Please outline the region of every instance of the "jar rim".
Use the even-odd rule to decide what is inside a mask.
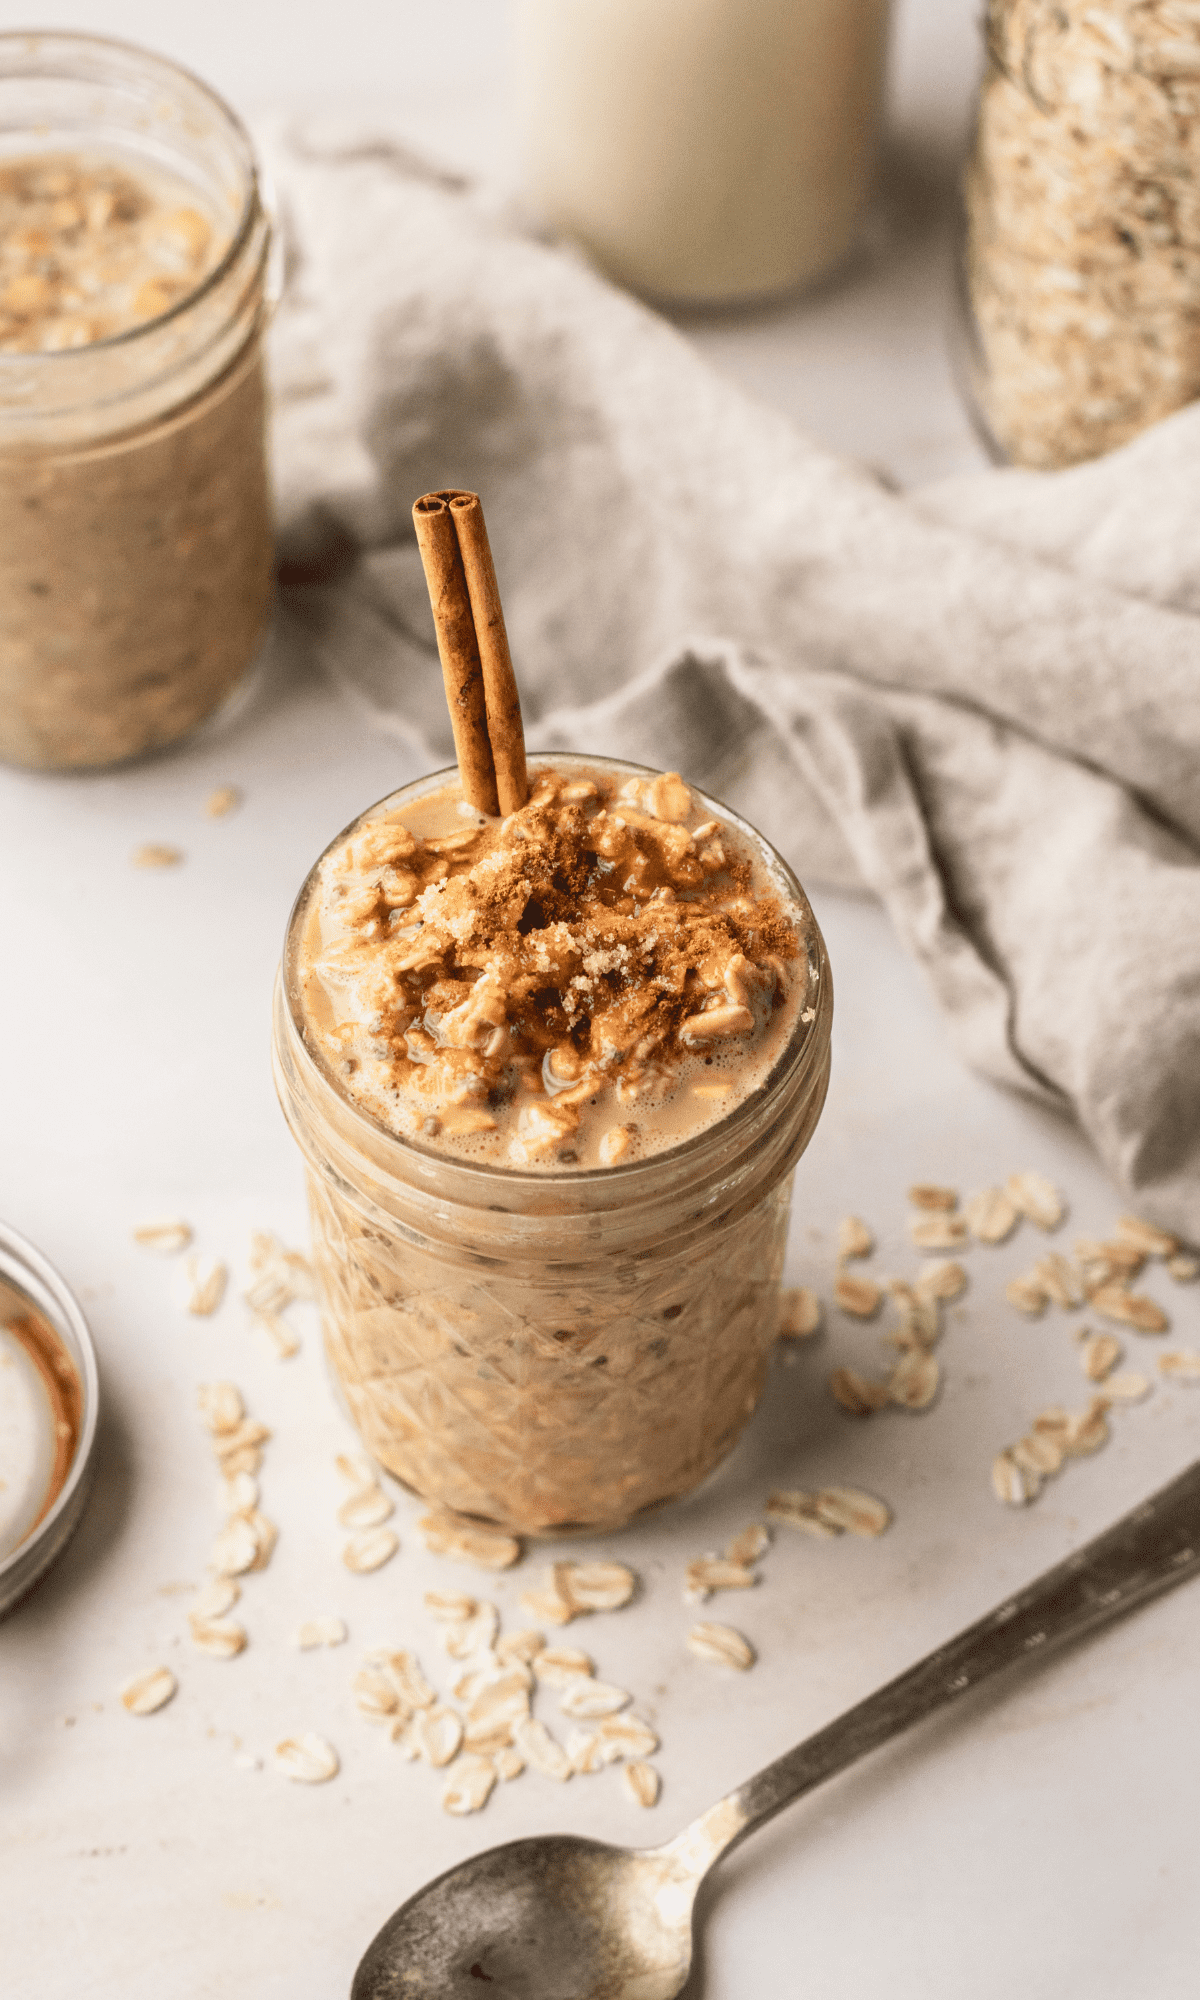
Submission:
[[[655,1172],[661,1174],[700,1159],[712,1148],[725,1145],[795,1073],[805,1073],[821,1060],[827,1050],[832,1010],[832,980],[822,934],[807,896],[793,870],[764,835],[734,810],[693,785],[689,787],[697,798],[759,848],[798,911],[801,939],[809,957],[811,1019],[798,1018],[786,1044],[761,1082],[723,1116],[677,1144],[631,1160],[604,1167],[551,1166],[536,1170],[461,1156],[398,1133],[352,1098],[305,1032],[295,979],[296,941],[324,860],[357,826],[408,795],[410,802],[442,786],[459,774],[455,764],[408,783],[360,812],[329,842],[310,869],[293,904],[285,930],[280,982],[285,1017],[296,1046],[352,1126],[360,1127],[374,1152],[394,1150],[396,1160],[415,1159],[428,1170],[489,1181],[503,1187],[548,1190],[614,1188]],[[567,765],[656,776],[656,769],[628,760],[576,752],[552,751],[529,754],[530,770]]]
[[[139,66],[168,80],[181,79],[208,102],[224,121],[241,154],[245,177],[245,190],[237,223],[221,258],[199,283],[163,312],[122,331],[87,343],[86,347],[15,353],[0,352],[0,368],[78,361],[81,354],[93,355],[100,351],[136,351],[136,342],[159,332],[218,289],[243,254],[259,216],[268,206],[256,150],[246,125],[221,94],[188,66],[123,38],[66,31],[14,30],[0,32],[0,69],[6,49],[21,44],[81,51],[92,50],[137,59]]]

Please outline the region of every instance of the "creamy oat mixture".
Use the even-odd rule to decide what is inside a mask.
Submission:
[[[136,174],[116,156],[90,153],[33,155],[0,164],[0,353],[47,353],[82,347],[115,337],[163,314],[196,289],[222,256],[229,240],[195,188],[180,177],[139,162]]]
[[[799,919],[740,832],[710,814],[676,774],[634,776],[575,767],[534,771],[529,804],[504,820],[487,820],[462,803],[457,784],[402,808],[360,821],[322,863],[301,941],[299,971],[307,1037],[354,1101],[400,1136],[421,1136],[456,1154],[519,1167],[604,1166],[658,1152],[715,1123],[765,1081],[808,1005],[809,959],[800,947]]]

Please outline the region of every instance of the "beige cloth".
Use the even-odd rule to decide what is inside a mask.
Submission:
[[[392,142],[325,126],[265,140],[287,224],[289,279],[275,334],[277,453],[288,627],[388,727],[445,761],[450,743],[409,508],[422,490],[453,484],[479,489],[485,501],[533,747],[580,747],[674,767],[755,819],[807,880],[871,889],[928,975],[963,1057],[990,1078],[1073,1109],[1118,1183],[1146,1214],[1200,1239],[1200,406],[1182,413],[1106,460],[1062,474],[983,472],[904,496],[823,450],[712,371],[676,331],[561,252],[530,240],[487,194],[432,171]]]

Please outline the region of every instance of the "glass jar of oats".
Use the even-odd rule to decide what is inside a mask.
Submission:
[[[987,57],[973,150],[965,176],[965,290],[971,326],[967,370],[978,416],[995,455],[1021,465],[1048,469],[1069,465],[1109,451],[1200,394],[1200,19],[1171,0],[1116,0],[1098,7],[1085,0],[989,0],[986,18]]]
[[[271,231],[249,138],[231,111],[199,81],[162,59],[112,41],[67,34],[0,35],[0,757],[27,767],[56,770],[109,765],[175,742],[217,709],[244,679],[264,640],[272,593],[272,535],[266,460],[262,342],[272,300]]]
[[[455,774],[442,773],[391,796],[338,837],[307,878],[289,925],[274,1011],[274,1070],[284,1112],[306,1160],[328,1359],[353,1421],[377,1461],[426,1500],[533,1535],[612,1526],[688,1491],[728,1453],[758,1402],[774,1337],[793,1170],[818,1121],[828,1081],[833,988],[813,913],[791,871],[752,828],[677,779],[602,759],[531,758],[531,804],[500,822],[463,806]]]

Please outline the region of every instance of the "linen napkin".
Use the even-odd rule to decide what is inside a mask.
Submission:
[[[722,378],[663,320],[602,281],[571,253],[534,240],[498,198],[418,159],[392,137],[316,122],[263,136],[282,201],[288,276],[273,339],[285,629],[388,727],[441,763],[452,758],[431,622],[408,510],[422,490],[460,484],[483,494],[532,747],[586,749],[675,768],[758,823],[806,881],[870,889],[929,978],[963,1058],[994,1080],[1072,1109],[1120,1187],[1153,1220],[1200,1238],[1200,407],[1182,412],[1105,460],[1058,474],[989,471],[900,495],[867,468],[836,458]]]

